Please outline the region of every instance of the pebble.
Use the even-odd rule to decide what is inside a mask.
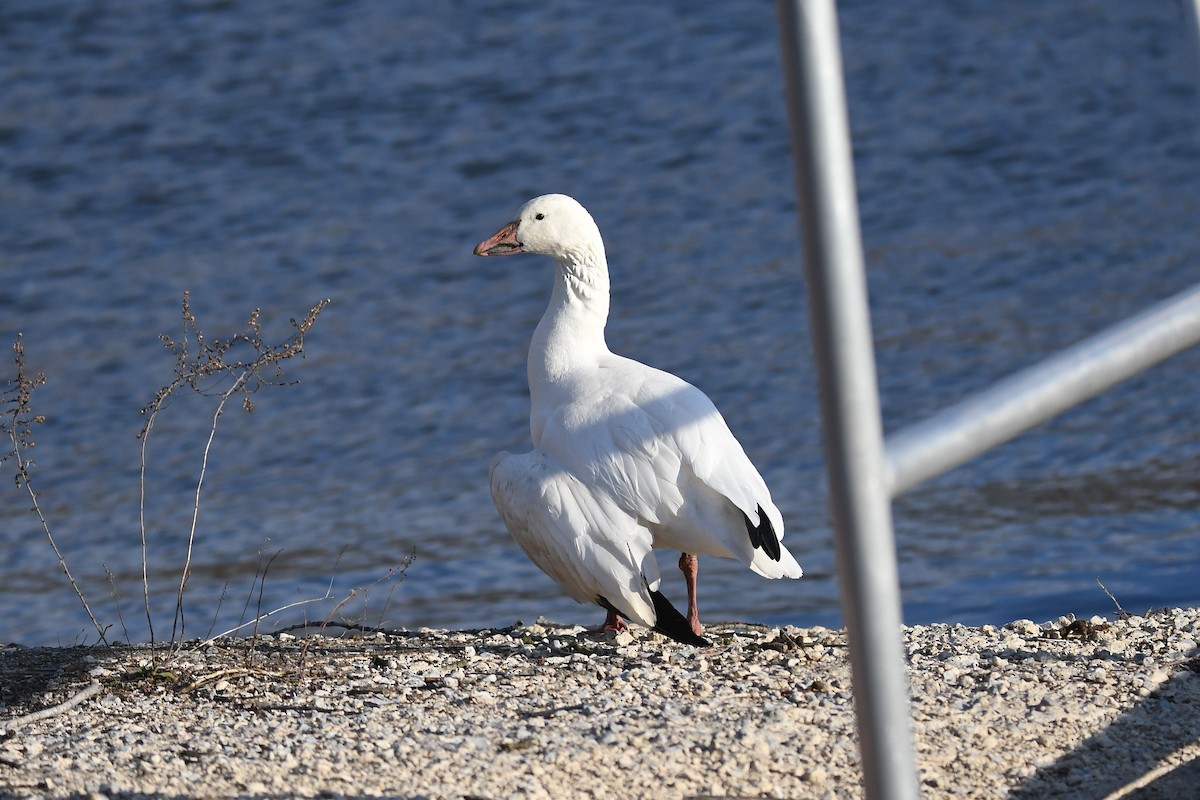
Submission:
[[[649,797],[736,796],[863,798],[847,648],[843,631],[735,624],[710,626],[711,649],[681,646],[643,629],[602,635],[540,622],[501,630],[391,632],[344,639],[282,635],[183,648],[169,664],[178,681],[132,676],[156,660],[145,646],[105,650],[0,648],[0,674],[28,679],[33,687],[0,710],[0,728],[15,727],[0,743],[0,796],[73,797],[196,796],[294,795],[369,796],[394,794],[399,786],[411,797]],[[904,629],[922,793],[930,797],[1077,796],[1088,787],[1118,787],[1159,767],[1200,757],[1194,731],[1200,688],[1195,649],[1200,611],[1177,608],[1126,619],[1016,621],[1003,626],[927,625]],[[66,712],[23,724],[16,717],[60,702],[99,676],[105,690]]]

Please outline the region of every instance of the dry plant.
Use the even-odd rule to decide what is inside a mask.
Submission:
[[[175,359],[175,377],[141,410],[146,419],[138,435],[141,442],[139,488],[139,518],[143,597],[152,653],[156,647],[149,583],[146,483],[149,443],[157,417],[181,389],[187,388],[203,396],[216,398],[193,495],[185,557],[176,594],[169,660],[183,647],[185,635],[184,601],[196,542],[202,493],[218,424],[229,400],[240,397],[242,407],[248,412],[255,410],[252,398],[262,387],[294,383],[283,379],[283,362],[304,354],[304,341],[328,300],[316,303],[302,320],[291,319],[293,334],[280,344],[268,345],[263,338],[259,309],[252,311],[243,331],[227,339],[206,338],[190,308],[190,296],[185,292],[182,304],[183,335],[177,340],[164,335],[159,338]],[[20,334],[13,348],[18,375],[0,395],[0,435],[11,441],[11,448],[0,456],[0,463],[15,459],[17,485],[29,494],[36,514],[66,576],[105,646],[108,626],[101,626],[72,574],[38,502],[31,471],[34,464],[27,452],[34,447],[32,428],[45,420],[31,410],[34,389],[46,382],[43,373],[30,377]],[[264,549],[260,548],[258,565],[238,625],[212,637],[212,630],[229,585],[225,587],[203,646],[251,627],[255,638],[263,621],[287,611],[334,599],[333,588],[337,567],[323,596],[303,599],[263,612],[263,593],[267,575],[279,551],[264,559]],[[362,598],[364,620],[370,587],[392,582],[379,622],[395,590],[415,556],[415,550],[384,576],[368,586],[352,589],[317,627],[322,631],[329,625],[367,629],[366,625],[350,625],[332,620],[355,597]],[[115,577],[106,564],[102,565],[117,605],[117,613],[127,641],[130,637],[122,613]],[[254,616],[247,622],[248,612],[257,586],[257,601]],[[162,669],[156,657],[149,673],[158,674]]]
[[[1104,593],[1114,605],[1117,611],[1117,619],[1128,619],[1134,615],[1124,609],[1114,596],[1097,576],[1096,581]]]
[[[416,559],[415,546],[397,565],[388,569],[387,573],[369,584],[351,589],[329,612],[321,622],[306,621],[277,630],[276,633],[298,632],[307,637],[297,664],[297,671],[303,673],[312,634],[324,635],[330,628],[367,633],[390,632],[381,625],[396,587],[404,578],[408,569]],[[210,635],[195,644],[195,648],[204,648],[247,628],[252,628],[251,642],[257,642],[260,625],[266,620],[283,612],[335,598],[333,589],[336,578],[337,562],[335,562],[334,573],[323,595],[319,597],[302,599],[268,611],[262,611],[261,594],[267,570],[261,567],[256,574],[255,582],[259,588],[259,605],[254,617],[247,621],[243,611],[243,620],[236,626],[215,635]],[[372,587],[391,583],[390,588],[375,625],[349,620],[344,617],[338,620],[333,619],[353,600],[361,597],[363,604],[359,619],[365,620],[369,617],[368,600]],[[252,644],[247,656],[253,657],[256,647]],[[345,548],[338,555],[339,563]],[[254,595],[254,583],[249,594]]]
[[[177,592],[171,640],[177,647],[185,635],[184,599],[196,540],[202,491],[218,423],[228,401],[240,396],[244,410],[253,412],[252,396],[265,386],[291,383],[283,380],[283,362],[304,354],[304,340],[329,300],[318,301],[302,320],[291,319],[293,334],[280,344],[271,345],[264,342],[258,308],[250,314],[245,330],[227,339],[206,338],[190,308],[190,296],[185,292],[182,305],[183,333],[178,342],[165,335],[159,338],[175,357],[175,376],[142,411],[146,420],[138,435],[141,443],[139,490],[139,518],[143,595],[151,646],[156,644],[150,601],[145,505],[148,444],[155,421],[174,395],[185,386],[202,395],[217,398],[193,496],[191,520],[184,563]],[[34,447],[33,426],[44,422],[45,417],[32,411],[34,390],[45,383],[45,374],[30,375],[21,333],[13,345],[16,376],[0,393],[0,435],[11,445],[0,453],[0,464],[14,459],[16,485],[30,496],[32,507],[67,579],[95,628],[101,642],[108,646],[107,627],[100,624],[70,568],[39,502],[33,482],[34,462],[28,452]],[[117,602],[117,613],[129,639],[120,606],[120,596],[110,569],[103,567]],[[287,608],[331,598],[327,596],[291,604]]]
[[[11,448],[0,457],[1,464],[11,457],[15,459],[16,467],[15,481],[18,487],[24,489],[32,501],[32,510],[37,516],[63,571],[83,606],[101,641],[107,645],[106,628],[100,625],[67,564],[38,501],[38,493],[33,487],[31,470],[35,465],[28,453],[35,445],[32,435],[32,425],[45,423],[44,416],[32,413],[32,400],[33,390],[45,383],[45,374],[39,373],[32,377],[28,376],[22,334],[18,335],[13,347],[17,376],[2,393],[3,416],[0,420],[0,430],[11,443]]]
[[[354,589],[332,609],[321,623],[316,625],[317,633],[324,633],[329,626],[335,625],[348,631],[355,630],[366,632],[382,632],[382,618],[398,583],[403,579],[409,567],[417,559],[415,546],[398,566],[390,569],[387,574],[367,586]],[[368,615],[368,600],[370,587],[391,582],[387,598],[380,613],[379,619],[374,626],[346,620],[337,621],[333,619],[345,606],[361,594],[363,602],[361,619],[366,619]],[[310,635],[301,650],[298,669],[302,672],[312,640]],[[332,584],[325,594],[330,595]]]
[[[240,396],[243,408],[248,412],[254,411],[252,396],[265,386],[287,384],[283,379],[284,361],[304,354],[304,340],[329,300],[323,300],[314,305],[302,320],[291,319],[294,333],[279,345],[268,345],[263,339],[259,308],[250,314],[245,330],[227,339],[211,339],[205,336],[190,308],[190,294],[185,292],[182,303],[183,332],[178,342],[163,334],[160,339],[175,358],[175,376],[142,411],[147,420],[138,435],[141,441],[141,456],[139,486],[139,526],[141,534],[143,595],[151,646],[156,643],[151,611],[147,551],[147,532],[145,511],[147,454],[151,432],[159,414],[179,390],[189,388],[198,394],[217,398],[195,488],[185,558],[180,577],[170,641],[178,646],[185,637],[184,597],[191,570],[203,488],[210,454],[220,418],[229,400]]]

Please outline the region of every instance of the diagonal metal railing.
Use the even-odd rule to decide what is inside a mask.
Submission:
[[[919,795],[903,650],[900,593],[890,506],[891,498],[1008,440],[1171,355],[1200,342],[1200,286],[1181,293],[884,440],[876,376],[842,66],[834,0],[776,0],[804,247],[812,334],[818,374],[839,582],[849,645],[865,793],[868,800],[912,800]],[[1200,40],[1200,0],[1184,3],[1192,34]]]

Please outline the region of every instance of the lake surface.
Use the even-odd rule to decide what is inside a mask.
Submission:
[[[701,560],[701,611],[708,620],[840,625],[773,3],[661,4],[544,3],[196,2],[6,0],[0,7],[0,337],[6,348],[22,331],[29,365],[47,375],[34,397],[34,485],[59,547],[110,637],[146,640],[138,511],[142,409],[175,374],[159,334],[180,337],[183,293],[208,337],[231,337],[259,307],[267,341],[283,341],[315,301],[331,299],[284,379],[300,382],[257,392],[252,415],[233,405],[221,416],[206,468],[185,605],[188,637],[231,628],[248,614],[326,595],[264,622],[268,628],[327,616],[388,626],[487,627],[537,619],[597,624],[603,613],[567,599],[511,542],[490,501],[485,474],[495,451],[529,449],[524,349],[549,296],[552,265],[540,258],[477,259],[470,250],[537,193],[567,192],[589,207],[605,235],[614,287],[609,346],[689,379],[713,398],[772,487],[805,579],[767,582],[732,562]],[[1177,2],[843,2],[841,24],[885,423],[892,431],[1200,280],[1200,74]],[[981,623],[1115,611],[1097,578],[1126,610],[1200,602],[1200,354],[1187,352],[1029,434],[902,497],[894,512],[907,621]],[[159,416],[147,442],[145,506],[154,635],[168,636],[215,398],[181,393]],[[21,490],[12,484],[13,461],[0,465],[0,641],[63,645],[96,638]],[[682,604],[683,582],[664,553],[665,591]],[[416,559],[401,579],[387,576],[415,547]]]

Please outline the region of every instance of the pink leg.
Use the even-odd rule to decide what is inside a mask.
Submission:
[[[615,612],[609,610],[605,621],[600,627],[589,629],[590,633],[599,633],[611,631],[618,633],[628,631],[628,624]]]
[[[697,600],[698,559],[694,554],[683,553],[679,559],[678,566],[684,575],[687,587],[688,602],[687,619],[694,633],[699,636],[703,634],[703,628],[699,619]]]

